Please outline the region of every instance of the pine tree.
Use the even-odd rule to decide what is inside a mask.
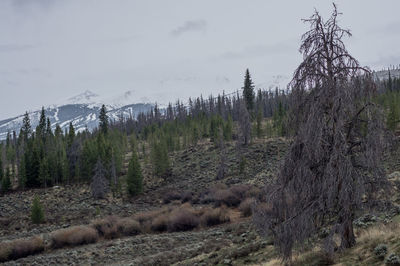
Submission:
[[[250,75],[249,70],[250,69],[246,69],[243,91],[243,97],[245,101],[247,109],[250,113],[254,108],[254,97],[255,99],[254,91],[254,87],[253,82]]]
[[[1,180],[1,192],[4,193],[10,190],[11,186],[10,174],[10,170],[7,166],[6,171],[6,173],[5,174]]]
[[[140,165],[136,151],[133,151],[132,156],[132,157],[129,163],[127,177],[126,181],[127,183],[128,193],[132,196],[138,195],[138,194],[142,192],[143,188],[143,178]]]
[[[387,128],[393,131],[397,128],[397,125],[400,120],[400,110],[399,106],[396,101],[396,98],[393,94],[390,100],[389,111],[389,112],[387,116],[387,120],[386,122]]]
[[[242,145],[247,145],[250,143],[251,135],[251,130],[250,115],[243,102],[240,103],[239,112],[239,127],[240,131],[239,133],[240,141]]]
[[[44,107],[42,107],[41,114],[40,116],[39,123],[36,129],[36,133],[37,137],[42,139],[44,141],[46,126],[46,119]]]
[[[44,222],[45,218],[42,204],[41,204],[38,196],[36,195],[34,198],[31,209],[31,221],[35,224],[39,224]]]
[[[67,141],[67,145],[69,148],[72,144],[75,138],[75,130],[73,125],[71,121],[69,125],[68,137]]]
[[[21,137],[23,137],[24,141],[27,141],[30,136],[32,132],[30,121],[29,115],[28,112],[26,112],[23,119],[21,131]]]
[[[261,138],[262,134],[262,114],[261,109],[258,109],[256,121],[256,132],[257,138]]]
[[[44,185],[45,189],[47,186],[47,184],[50,179],[49,169],[48,162],[47,158],[45,157],[41,160],[40,165],[39,171],[40,181],[42,185]]]
[[[105,105],[103,104],[100,111],[99,120],[99,127],[101,132],[106,135],[108,131],[108,117]]]
[[[167,146],[164,140],[162,139],[159,141],[154,140],[152,145],[151,156],[152,161],[153,165],[154,174],[159,177],[164,178],[170,175],[171,173],[170,163],[169,160]]]
[[[227,120],[223,128],[223,132],[224,140],[227,141],[233,140],[232,139],[233,123],[231,115],[229,115]]]

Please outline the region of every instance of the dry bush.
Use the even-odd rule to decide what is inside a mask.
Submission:
[[[92,243],[96,242],[98,239],[98,235],[97,231],[93,228],[88,226],[75,226],[73,227],[56,231],[51,234],[51,244],[52,248],[61,248],[65,246],[73,246]]]
[[[2,243],[0,245],[0,262],[17,259],[38,253],[42,252],[44,249],[44,243],[42,238],[36,236],[31,238],[25,239],[20,239]]]
[[[201,222],[203,226],[211,226],[229,222],[230,220],[227,210],[225,207],[219,207],[221,208],[216,208],[212,209],[208,208],[206,209],[201,217]]]
[[[151,224],[150,229],[155,232],[162,232],[167,231],[168,227],[168,217],[166,214],[162,214],[154,218],[151,222]]]
[[[235,207],[239,205],[240,203],[240,199],[229,189],[221,189],[223,190],[218,190],[213,193],[214,203],[216,207],[218,207],[222,205],[225,205],[229,207]]]
[[[186,231],[191,230],[195,228],[199,225],[199,219],[190,208],[185,207],[181,207],[171,212],[168,221],[168,231],[173,232],[182,231]]]
[[[197,201],[198,200],[194,197],[194,193],[191,191],[184,191],[183,193],[182,191],[181,198],[181,202],[183,203],[187,202],[191,202],[193,203]]]
[[[119,233],[125,236],[127,236],[136,235],[142,232],[142,230],[139,222],[131,218],[123,218],[119,219],[117,224],[118,230]]]
[[[241,213],[243,217],[248,217],[252,215],[252,210],[255,200],[254,198],[246,198],[244,201],[243,200],[239,206],[239,210]]]
[[[118,222],[119,218],[115,216],[109,216],[102,219],[93,220],[90,226],[97,230],[98,234],[103,237],[107,239],[111,239],[115,238],[119,236],[118,226]]]
[[[170,192],[166,192],[163,197],[163,203],[166,204],[167,204],[173,201],[177,200],[181,200],[181,193],[180,193],[176,191],[168,191]]]

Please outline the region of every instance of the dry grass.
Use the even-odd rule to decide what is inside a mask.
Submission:
[[[65,246],[73,246],[85,244],[93,243],[97,241],[99,236],[97,232],[94,228],[87,226],[75,226],[69,228],[56,231],[51,234],[51,244],[52,248],[61,248]]]
[[[168,219],[168,223],[167,227],[169,232],[186,231],[191,230],[195,228],[199,225],[199,217],[195,215],[191,208],[187,207],[183,207],[175,209],[171,212]]]
[[[24,239],[20,239],[8,242],[0,243],[0,262],[17,259],[38,253],[42,252],[45,246],[42,238],[37,236],[30,238]]]
[[[106,239],[111,239],[116,238],[122,236],[127,236],[139,234],[142,230],[140,223],[133,218],[125,217],[127,218],[122,218],[115,216],[109,216],[102,219],[98,219],[93,221],[90,225],[92,227],[98,232],[98,234]]]
[[[230,218],[227,211],[226,207],[219,207],[221,208],[207,209],[205,210],[201,217],[201,222],[203,226],[211,226],[220,224],[225,223],[230,221]]]
[[[255,201],[255,199],[253,198],[246,198],[245,200],[241,202],[239,206],[239,210],[241,213],[243,217],[248,217],[252,215],[252,207]]]

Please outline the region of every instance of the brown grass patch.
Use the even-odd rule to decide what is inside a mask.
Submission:
[[[199,225],[199,217],[195,215],[195,213],[189,208],[182,207],[174,210],[170,213],[168,221],[168,231],[173,232],[182,231],[186,231],[191,230],[195,228]]]
[[[246,198],[245,200],[241,202],[239,206],[239,210],[241,213],[243,217],[248,217],[252,215],[252,210],[255,200],[254,198]]]
[[[225,223],[230,221],[230,218],[227,211],[226,207],[219,207],[221,208],[207,209],[206,209],[201,217],[201,222],[203,226],[211,226],[220,224]]]
[[[65,246],[73,246],[92,243],[96,242],[98,239],[98,235],[97,231],[93,228],[88,226],[75,226],[69,228],[56,231],[51,234],[51,246],[54,248],[61,248]]]
[[[35,236],[35,237],[24,239],[20,239],[2,243],[0,243],[0,262],[8,261],[9,260],[13,260],[31,255],[42,252],[44,249],[44,243],[42,237]]]

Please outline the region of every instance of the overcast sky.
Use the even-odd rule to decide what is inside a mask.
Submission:
[[[137,102],[146,99],[163,103],[193,96],[216,94],[223,91],[230,92],[241,87],[245,69],[249,68],[256,85],[264,87],[280,75],[289,78],[301,59],[298,49],[301,34],[308,29],[300,20],[309,17],[316,7],[323,16],[328,16],[332,9],[331,1],[315,0],[288,1],[246,0],[141,0],[0,0],[0,120],[26,111],[56,103],[87,90],[103,95],[118,95],[128,90],[135,91]],[[341,25],[352,30],[353,37],[347,41],[348,49],[363,64],[379,70],[390,65],[400,65],[400,1],[351,0],[337,0],[337,4],[343,15],[340,19]]]

